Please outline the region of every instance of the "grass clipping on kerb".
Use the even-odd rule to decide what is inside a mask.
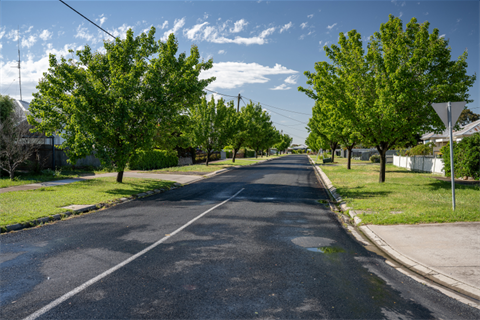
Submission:
[[[143,192],[156,189],[169,189],[175,182],[150,179],[143,179],[123,177],[123,183],[115,183],[116,177],[107,177],[81,181],[60,186],[50,187],[44,187],[39,189],[23,191],[17,191],[0,194],[0,226],[4,226],[18,223],[27,222],[36,219],[68,211],[62,207],[75,204],[80,205],[107,203],[123,197],[126,197]]]
[[[378,183],[379,165],[352,166],[352,170],[347,170],[345,166],[323,166],[322,169],[332,182],[344,201],[356,211],[365,211],[359,216],[364,224],[405,224],[480,221],[480,186],[469,186],[456,184],[456,211],[452,210],[451,182],[436,180],[431,173],[422,173],[414,172],[388,164],[386,168],[386,183]]]

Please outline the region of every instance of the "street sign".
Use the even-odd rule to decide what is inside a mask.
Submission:
[[[455,178],[454,169],[453,142],[453,136],[452,129],[458,119],[466,104],[466,101],[462,101],[458,102],[454,102],[436,103],[432,104],[432,106],[443,122],[449,131],[450,151],[451,180],[452,196],[452,209],[455,210],[455,189],[454,176]]]
[[[433,103],[432,106],[436,112],[437,113],[447,129],[448,129],[448,102],[443,102],[445,103]],[[464,108],[466,104],[466,101],[463,101],[459,102],[451,102],[452,121],[452,125],[454,126]]]

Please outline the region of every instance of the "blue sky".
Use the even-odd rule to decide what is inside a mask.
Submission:
[[[188,52],[192,44],[196,44],[203,58],[213,58],[214,68],[203,76],[213,75],[218,78],[208,89],[221,93],[234,96],[241,94],[246,102],[250,99],[261,102],[270,113],[276,127],[294,137],[294,143],[303,143],[307,135],[305,127],[314,102],[297,90],[297,86],[306,86],[303,71],[313,71],[314,62],[327,60],[322,46],[337,43],[339,33],[355,29],[362,34],[366,45],[368,37],[379,30],[380,24],[386,22],[390,13],[401,18],[405,24],[414,16],[419,22],[430,21],[430,32],[435,28],[450,41],[454,60],[467,48],[469,53],[468,64],[468,74],[479,73],[479,29],[480,7],[478,1],[389,1],[173,1],[64,1],[114,35],[123,37],[127,29],[132,28],[137,35],[153,25],[157,29],[156,38],[161,39],[173,32],[177,37],[181,52]],[[77,49],[87,44],[94,49],[102,49],[102,39],[110,39],[106,34],[58,1],[1,1],[0,6],[0,93],[19,98],[18,69],[14,68],[17,58],[17,28],[20,28],[20,45],[22,65],[22,92],[24,100],[30,101],[36,85],[48,67],[48,53],[68,56],[68,49]],[[475,113],[480,113],[480,93],[478,79],[470,93],[474,102],[468,105]]]

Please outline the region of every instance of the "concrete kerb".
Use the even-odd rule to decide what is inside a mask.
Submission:
[[[376,234],[366,225],[360,225],[361,221],[356,212],[346,205],[336,191],[336,189],[323,171],[317,166],[313,160],[309,157],[310,161],[314,166],[317,175],[320,179],[331,196],[339,206],[342,212],[348,212],[355,224],[360,230],[364,237],[362,237],[358,231],[353,226],[348,226],[348,230],[353,234],[356,239],[365,245],[373,244],[393,260],[398,263],[401,267],[397,267],[392,262],[388,264],[417,281],[435,288],[439,290],[443,293],[468,305],[480,309],[480,304],[476,303],[445,290],[435,285],[430,284],[414,274],[420,275],[433,282],[476,300],[480,300],[480,290],[470,285],[434,270],[403,255],[390,246],[380,237]],[[370,243],[364,240],[365,237],[372,242]],[[342,214],[342,217],[349,218]]]

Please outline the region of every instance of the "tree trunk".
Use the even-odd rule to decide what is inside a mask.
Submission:
[[[124,171],[122,170],[123,171],[119,171],[117,174],[116,182],[119,183],[123,183],[123,177]]]
[[[249,157],[247,155],[247,148],[244,149],[245,154],[244,152],[244,158],[245,158]]]
[[[255,158],[258,158],[258,150],[255,150]]]
[[[14,180],[14,174],[15,170],[10,170],[9,174],[11,182],[12,181]]]
[[[355,144],[355,143],[350,146],[347,146],[348,154],[348,156],[347,169],[351,169],[351,157],[352,149],[354,148]]]
[[[235,147],[233,150],[232,162],[235,163],[236,156],[237,150]]]
[[[191,147],[190,148],[190,153],[192,160],[192,164],[195,164],[196,152],[195,148]]]
[[[330,143],[332,158],[332,163],[334,162],[335,152],[336,149],[338,145],[338,142],[334,142],[336,143]]]
[[[209,163],[209,161],[210,151],[208,150],[207,150],[206,165],[207,167]]]
[[[381,148],[377,147],[378,152],[379,150],[380,158],[380,166],[379,183],[381,183],[385,182],[386,163],[386,150],[387,152],[388,148]]]

